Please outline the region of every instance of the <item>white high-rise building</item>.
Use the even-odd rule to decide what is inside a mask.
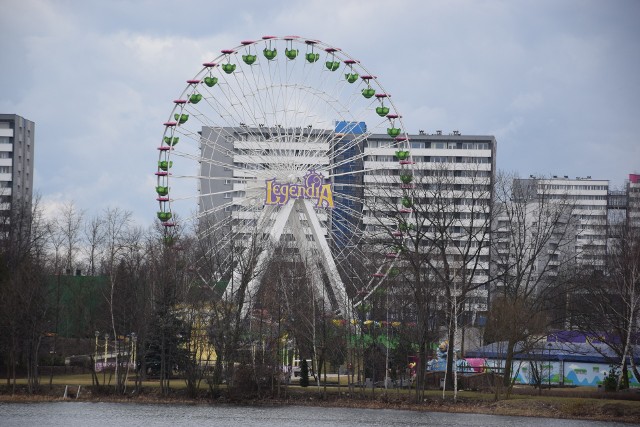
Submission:
[[[600,270],[604,268],[608,233],[607,227],[609,180],[592,179],[591,176],[571,178],[567,176],[552,176],[554,177],[531,178],[519,180],[521,185],[534,184],[539,197],[544,197],[553,202],[560,202],[569,205],[576,225],[574,250],[578,262]]]
[[[327,152],[330,144],[321,137],[329,131],[315,130],[304,130],[300,136],[305,141],[295,141],[291,135],[276,128],[250,129],[246,127],[224,128],[203,127],[202,132],[202,140],[216,142],[202,145],[202,158],[211,160],[200,164],[199,211],[218,216],[215,221],[224,227],[224,234],[245,234],[253,232],[252,224],[256,224],[264,210],[262,204],[255,204],[265,190],[267,181],[275,178],[286,179],[290,169],[283,168],[282,164],[289,165],[292,171],[301,165],[310,169],[326,167],[329,163]],[[274,218],[268,217],[263,219],[260,230],[268,229],[273,223]],[[249,236],[237,236],[236,241],[242,245],[247,245]],[[321,222],[326,222],[326,215],[320,214]],[[291,233],[287,228],[285,234]],[[225,216],[229,221],[222,220]]]
[[[33,172],[34,136],[35,124],[18,115],[10,114],[0,114],[0,210],[7,212],[20,203],[30,204],[33,190]]]
[[[441,254],[446,252],[447,264],[454,282],[459,281],[474,284],[465,299],[465,311],[476,313],[487,311],[490,256],[491,211],[492,206],[497,143],[493,136],[463,135],[456,131],[448,135],[438,131],[433,135],[421,131],[418,135],[410,135],[408,144],[410,167],[403,167],[396,154],[398,148],[390,146],[389,139],[386,135],[370,135],[366,143],[364,168],[375,170],[371,175],[365,175],[365,206],[364,227],[369,236],[379,236],[381,241],[389,241],[389,231],[400,237],[404,230],[392,231],[400,220],[398,214],[409,210],[407,221],[416,223],[409,225],[415,229],[404,234],[412,241],[406,243],[424,245],[424,254],[431,259],[429,270],[424,272],[438,281],[436,270],[445,266]],[[408,190],[400,183],[405,173],[412,173],[413,179]],[[412,204],[411,209],[404,209],[403,204]],[[438,248],[443,243],[446,247]]]
[[[627,219],[629,227],[640,228],[640,174],[629,174],[629,179],[627,185]]]

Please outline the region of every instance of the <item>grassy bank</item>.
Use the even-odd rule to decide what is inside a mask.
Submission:
[[[97,401],[151,403],[270,405],[268,406],[288,405],[393,409],[464,413],[581,419],[640,423],[640,391],[636,390],[614,393],[600,393],[588,388],[542,390],[542,395],[528,387],[516,388],[509,399],[496,400],[494,394],[485,392],[461,391],[455,403],[451,392],[447,392],[443,398],[442,391],[432,390],[426,392],[423,401],[416,403],[413,390],[394,390],[374,389],[350,391],[347,387],[328,387],[325,394],[323,388],[290,386],[282,387],[279,397],[248,398],[239,396],[211,398],[208,394],[206,385],[202,384],[202,393],[196,398],[189,398],[186,394],[183,380],[172,380],[170,395],[161,395],[158,381],[145,381],[139,394],[116,395],[103,392],[94,393],[89,375],[69,375],[54,377],[50,388],[48,378],[43,378],[40,394],[27,394],[24,381],[20,381],[13,395],[4,383],[0,388],[0,402],[34,402],[74,400],[76,391],[80,385],[79,401]],[[71,398],[63,399],[65,385]]]

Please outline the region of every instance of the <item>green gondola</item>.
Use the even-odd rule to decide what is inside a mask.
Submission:
[[[228,64],[222,64],[222,68],[225,73],[230,74],[234,72],[236,68],[236,64],[226,63]]]
[[[242,55],[242,58],[244,62],[248,65],[252,65],[256,61],[257,57],[256,55],[252,55],[248,54],[246,55]]]
[[[212,87],[219,82],[217,77],[208,76],[204,78],[204,82],[208,87]]]
[[[269,49],[265,48],[263,51],[264,56],[269,60],[272,60],[276,58],[277,54],[277,49]]]

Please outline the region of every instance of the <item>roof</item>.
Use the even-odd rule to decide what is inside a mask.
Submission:
[[[529,349],[525,350],[521,342],[516,344],[514,358],[516,360],[530,360],[535,359],[549,361],[564,361],[579,362],[602,363],[619,363],[620,359],[608,346],[600,343],[591,343],[551,342],[541,341]],[[469,358],[479,358],[502,359],[506,358],[507,341],[503,341],[484,346],[472,351],[465,352],[465,356]],[[634,352],[637,356],[634,359],[636,363],[640,363],[640,345],[633,345]]]

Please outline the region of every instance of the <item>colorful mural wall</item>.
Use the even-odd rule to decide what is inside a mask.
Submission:
[[[536,360],[520,360],[512,363],[514,375],[517,375],[516,383],[523,384],[535,384],[535,377],[534,370],[538,371],[543,384],[559,385],[590,386],[596,387],[601,384],[605,377],[609,374],[612,369],[610,365],[601,363],[588,363],[565,361],[552,361],[552,362]],[[629,367],[628,374],[630,387],[640,387],[640,383],[633,375]],[[504,362],[500,360],[487,360],[486,363],[488,367],[502,367]]]

